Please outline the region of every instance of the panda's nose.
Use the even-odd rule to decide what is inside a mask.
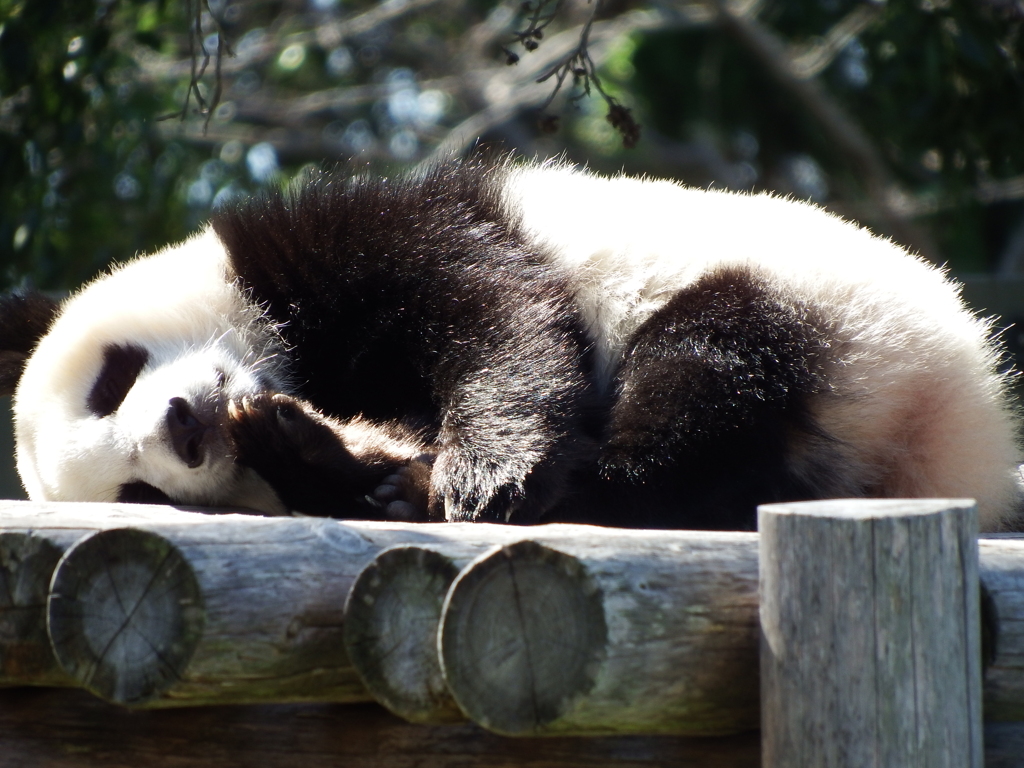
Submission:
[[[203,446],[204,437],[210,427],[198,419],[188,402],[182,398],[177,397],[170,399],[166,417],[166,421],[169,437],[174,451],[189,468],[198,467],[204,461]]]

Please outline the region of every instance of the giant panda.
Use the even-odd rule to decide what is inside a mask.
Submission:
[[[944,273],[893,243],[809,204],[765,194],[736,194],[626,176],[602,177],[561,162],[534,163],[476,157],[396,178],[316,173],[295,187],[220,210],[198,235],[117,267],[57,305],[29,290],[8,294],[0,304],[0,390],[13,391],[18,469],[31,499],[156,502],[242,507],[265,513],[520,523],[567,521],[659,528],[751,529],[758,503],[836,497],[974,497],[985,530],[1018,525],[1017,425],[990,322],[973,317]]]

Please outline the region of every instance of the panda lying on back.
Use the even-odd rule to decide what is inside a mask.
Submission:
[[[292,193],[268,196],[215,215],[209,227],[185,242],[131,262],[87,286],[59,307],[36,294],[11,294],[0,305],[0,390],[14,390],[18,468],[32,499],[160,501],[196,505],[241,505],[265,512],[530,523],[558,519],[646,527],[751,528],[760,502],[846,496],[975,497],[984,529],[1014,525],[1017,508],[1015,423],[987,323],[973,318],[943,274],[894,245],[808,205],[776,198],[687,189],[666,181],[602,178],[564,166],[473,161],[444,164],[423,175],[389,180],[319,175]]]

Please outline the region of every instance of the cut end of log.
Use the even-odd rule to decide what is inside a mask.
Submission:
[[[509,735],[542,734],[592,689],[607,653],[608,635],[601,591],[580,560],[528,540],[500,548],[475,560],[455,579],[445,604],[439,637],[442,668],[450,691],[461,708],[472,720],[497,733]]]
[[[352,586],[345,608],[344,640],[349,659],[374,698],[398,715],[413,723],[453,723],[465,719],[446,688],[437,654],[437,633],[445,597],[459,570],[448,556],[417,546],[400,546],[385,551],[364,568]]]
[[[48,605],[48,629],[55,656],[65,671],[86,688],[106,700],[125,705],[140,704],[159,695],[180,678],[198,643],[204,623],[203,600],[192,568],[172,544],[157,534],[133,529],[111,529],[87,536],[67,551],[55,570]]]
[[[859,498],[855,499],[835,499],[815,501],[773,503],[759,506],[758,510],[760,531],[760,521],[765,515],[780,516],[791,516],[840,520],[890,519],[900,517],[931,516],[939,511],[954,510],[967,512],[976,508],[976,500],[963,498],[949,499],[911,498]]]
[[[67,682],[57,670],[46,632],[46,606],[48,589],[53,572],[62,554],[61,550],[45,539],[27,533],[0,533],[0,680],[34,680],[50,684]]]

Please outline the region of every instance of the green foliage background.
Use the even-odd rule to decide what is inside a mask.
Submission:
[[[123,258],[183,234],[184,207],[174,185],[189,163],[189,151],[162,141],[153,131],[153,118],[162,111],[169,96],[133,83],[133,66],[111,41],[116,30],[132,30],[143,36],[159,14],[156,4],[99,5],[95,3],[46,0],[16,3],[0,2],[3,29],[0,39],[0,179],[0,261],[7,284],[29,275],[42,288],[68,288],[91,276],[112,259]]]
[[[957,270],[980,272],[993,269],[1010,221],[1020,218],[1019,201],[987,208],[971,198],[970,191],[987,178],[1009,178],[1024,173],[1024,106],[1020,29],[983,2],[948,3],[941,7],[923,3],[888,2],[880,18],[822,75],[830,90],[878,143],[892,171],[910,189],[948,201],[947,209],[924,220],[939,242],[941,251]],[[676,140],[703,130],[718,136],[745,130],[759,138],[761,164],[777,167],[785,157],[804,152],[817,160],[840,196],[857,197],[858,182],[811,118],[787,97],[737,43],[720,35],[703,32],[650,35],[636,51],[634,87],[644,96],[653,125]],[[848,3],[790,2],[773,4],[761,17],[791,39],[804,39],[816,29],[827,29]],[[682,94],[682,98],[664,99],[666,93]],[[785,179],[777,179],[774,186],[785,188]]]
[[[269,30],[282,39],[280,52],[226,78],[224,101],[206,134],[158,118],[182,108],[188,76],[156,77],[139,65],[146,55],[169,62],[187,58],[188,5],[182,0],[0,0],[0,289],[27,278],[43,288],[69,289],[114,261],[182,237],[199,225],[216,202],[286,180],[307,164],[329,165],[356,157],[390,168],[416,162],[476,106],[457,89],[428,91],[444,104],[428,122],[398,117],[387,96],[311,113],[299,123],[283,126],[248,106],[268,96],[281,102],[326,90],[411,82],[413,97],[428,92],[419,83],[454,74],[462,36],[500,9],[492,0],[448,0],[350,39],[288,46],[286,36],[375,7],[359,0],[218,0],[209,6],[230,44],[239,49],[254,32]],[[1007,0],[924,1],[884,3],[877,19],[819,76],[829,91],[871,137],[892,172],[909,193],[935,202],[917,220],[938,246],[938,256],[962,272],[997,271],[1024,224],[1023,194],[1004,194],[994,201],[976,193],[985,183],[1012,181],[1024,173],[1024,80],[1021,51],[1024,10]],[[605,120],[600,99],[555,103],[563,129],[553,137],[537,130],[535,112],[525,110],[483,137],[528,155],[566,153],[599,169],[655,173],[696,184],[772,190],[814,199],[856,216],[865,195],[861,181],[812,118],[792,100],[735,39],[713,24],[696,29],[656,31],[619,40],[601,70],[603,82],[644,124],[644,137],[636,150],[625,150]],[[850,0],[766,0],[758,19],[790,46],[810,45],[859,4]],[[246,163],[253,145],[270,145],[282,171],[257,180]],[[609,17],[632,7],[605,0]],[[198,126],[206,117],[192,113],[185,125]],[[490,48],[495,62],[503,57],[497,42]]]

